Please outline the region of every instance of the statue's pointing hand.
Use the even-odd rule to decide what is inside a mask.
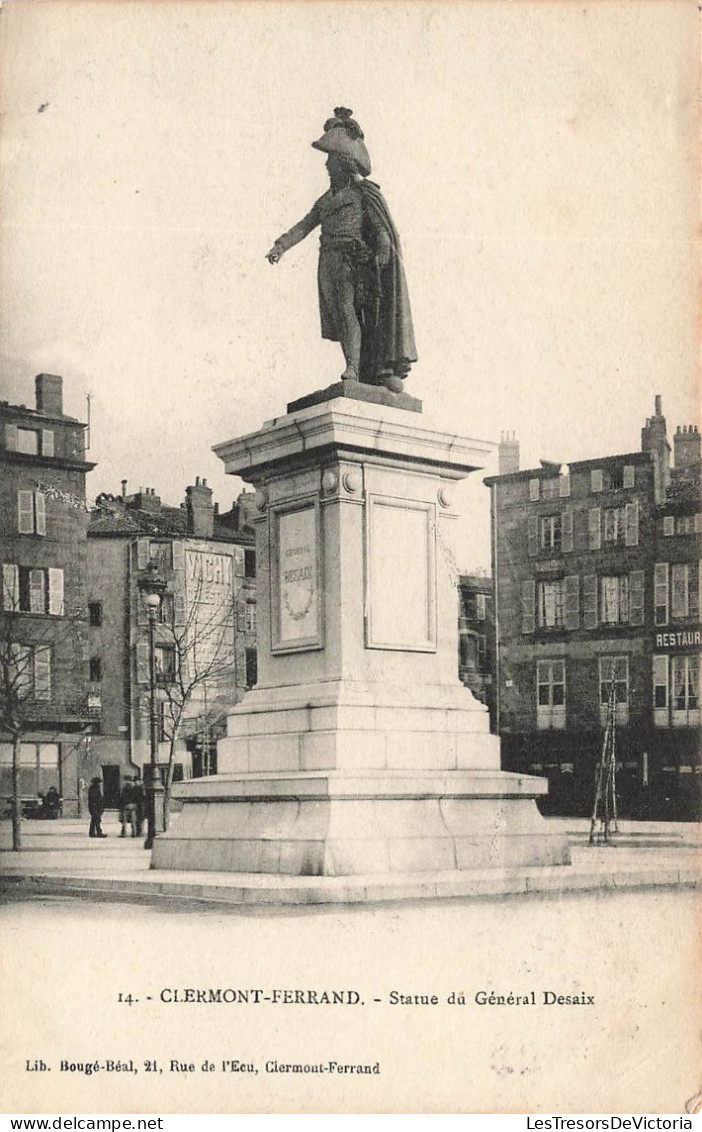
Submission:
[[[267,254],[266,252],[266,257],[270,264],[274,265],[278,263],[283,254],[282,250],[279,246],[274,244]]]

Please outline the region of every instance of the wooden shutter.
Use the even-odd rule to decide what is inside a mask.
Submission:
[[[7,611],[17,611],[19,608],[19,570],[17,565],[13,564],[3,564],[2,569],[3,595],[3,609]]]
[[[669,685],[669,657],[664,654],[653,654],[652,661],[654,722],[659,725],[668,723]],[[658,690],[662,688],[662,693]]]
[[[144,684],[149,682],[149,646],[147,641],[138,641],[135,648],[136,658],[136,677],[137,683]]]
[[[34,694],[36,699],[47,700],[51,699],[51,646],[37,646],[34,650]]]
[[[675,532],[675,521],[674,516],[670,515],[671,516],[665,516],[663,520],[663,534],[667,537],[674,536]]]
[[[18,490],[18,531],[23,534],[34,533],[34,494],[30,491]]]
[[[586,575],[583,579],[583,627],[587,629],[597,628],[598,620],[598,580],[596,575]]]
[[[174,602],[174,624],[177,626],[184,626],[186,619],[186,606],[185,597],[182,592],[175,592],[173,596]]]
[[[570,497],[571,492],[570,475],[568,472],[559,476],[559,496],[562,498]]]
[[[564,622],[567,629],[578,629],[580,620],[579,593],[579,575],[571,575],[564,578],[565,590],[565,601]]]
[[[44,569],[31,569],[29,572],[29,580],[30,612],[35,613],[46,613],[46,577]]]
[[[522,582],[521,592],[522,610],[522,633],[533,633],[535,628],[536,584],[534,580],[527,580]]]
[[[644,624],[644,580],[645,576],[644,571],[639,570],[631,572],[629,580],[629,622],[631,625],[640,626]]]
[[[668,562],[654,564],[654,621],[656,625],[664,625],[668,623],[669,613],[669,589]]]
[[[530,501],[538,501],[540,496],[540,482],[538,478],[532,478],[529,482],[529,497]]]
[[[7,451],[17,451],[18,447],[18,441],[17,424],[6,423],[5,428],[5,447]]]
[[[148,539],[141,538],[137,540],[137,569],[144,569],[149,565],[150,559],[150,543]]]
[[[635,467],[632,465],[625,465],[623,469],[623,487],[627,489],[635,487]]]
[[[603,489],[603,474],[602,469],[591,469],[591,492],[601,492]]]
[[[34,496],[35,517],[36,523],[35,528],[38,535],[46,535],[46,498],[44,492],[36,492]]]
[[[59,615],[64,615],[64,571],[60,568],[50,568],[48,572],[49,578],[49,613]]]
[[[536,556],[538,552],[538,517],[535,515],[528,515],[527,520],[527,528],[528,556]]]
[[[638,546],[639,540],[639,505],[637,501],[626,505],[626,537],[625,541],[627,546]]]
[[[41,429],[41,454],[46,457],[53,457],[55,453],[54,448],[54,431],[47,429]]]
[[[572,509],[565,509],[562,514],[562,535],[561,548],[563,552],[572,552],[574,543],[573,540],[573,513]]]
[[[588,544],[589,550],[597,550],[601,549],[601,508],[591,508],[588,512]]]
[[[694,516],[694,533],[702,533],[702,513],[698,512]]]

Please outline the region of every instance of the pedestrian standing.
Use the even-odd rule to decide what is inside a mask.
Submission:
[[[133,785],[133,789],[136,808],[136,821],[138,836],[142,836],[145,816],[145,795],[144,788],[138,773],[134,776]]]
[[[95,777],[91,780],[91,785],[88,791],[88,806],[91,817],[89,832],[89,837],[107,838],[107,834],[103,833],[101,826],[102,815],[104,811],[104,800],[101,787],[101,778]]]
[[[127,777],[122,788],[120,795],[121,837],[127,836],[126,829],[128,824],[131,829],[131,837],[137,837],[136,806],[134,787],[131,779]]]

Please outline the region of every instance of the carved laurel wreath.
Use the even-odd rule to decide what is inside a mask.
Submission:
[[[290,601],[289,592],[287,587],[283,589],[283,601],[286,611],[293,621],[299,621],[303,619],[310,610],[314,593],[314,582],[310,579],[309,588],[306,597],[302,605],[294,608]]]

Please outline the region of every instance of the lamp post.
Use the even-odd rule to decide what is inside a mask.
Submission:
[[[156,687],[155,636],[155,626],[161,603],[161,597],[166,587],[166,583],[158,574],[158,569],[155,563],[151,563],[138,579],[138,586],[148,614],[149,642],[150,737],[150,780],[146,787],[147,819],[147,835],[144,845],[144,849],[151,849],[156,835],[164,830],[163,798],[164,790],[157,764],[158,742],[158,725]]]

